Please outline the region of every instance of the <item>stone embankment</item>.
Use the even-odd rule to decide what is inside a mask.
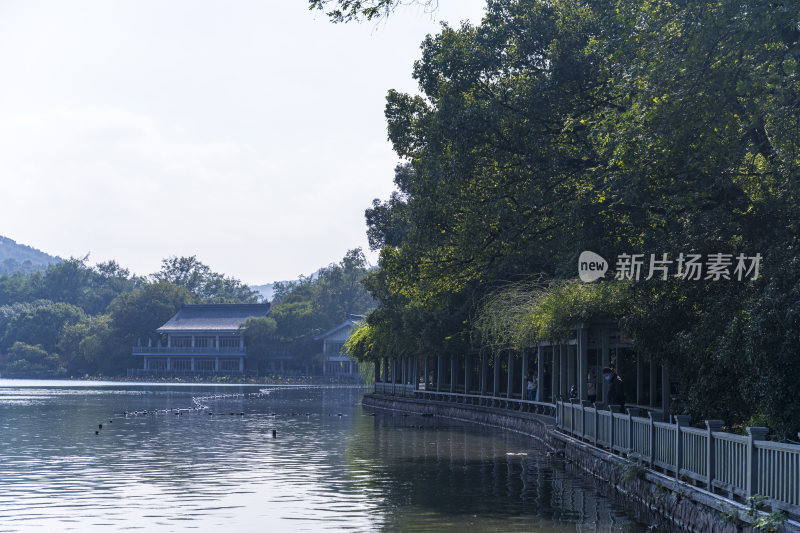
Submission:
[[[771,531],[800,532],[800,523],[788,520],[783,522],[765,513],[751,513],[746,505],[724,498],[670,477],[647,469],[634,462],[575,439],[556,430],[553,418],[541,415],[503,410],[489,407],[436,402],[371,394],[366,394],[363,401],[364,406],[453,419],[500,428],[530,436],[587,474],[603,481],[627,497],[645,506],[651,511],[664,517],[679,530],[707,533],[741,533]]]

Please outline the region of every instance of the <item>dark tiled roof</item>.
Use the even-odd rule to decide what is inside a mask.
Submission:
[[[193,304],[183,306],[169,321],[155,331],[162,333],[186,331],[236,331],[249,317],[262,317],[267,315],[270,310],[269,304]]]
[[[354,326],[364,320],[365,317],[363,315],[359,315],[349,314],[346,320],[341,323],[333,328],[315,337],[315,340],[321,340],[329,336],[346,327]]]

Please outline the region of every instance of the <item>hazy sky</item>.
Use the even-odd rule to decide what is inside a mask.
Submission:
[[[239,0],[232,2],[197,0],[4,1],[0,2],[0,191],[0,234],[61,257],[90,255],[91,263],[115,259],[139,275],[158,271],[161,259],[173,255],[195,255],[213,269],[254,284],[294,278],[340,259],[349,248],[367,245],[363,213],[374,197],[386,198],[392,190],[393,169],[398,161],[387,140],[383,110],[387,90],[417,91],[410,73],[424,35],[438,31],[440,20],[480,22],[484,0],[443,0],[432,15],[417,7],[404,7],[383,23],[333,24],[320,12],[308,12],[306,0]]]

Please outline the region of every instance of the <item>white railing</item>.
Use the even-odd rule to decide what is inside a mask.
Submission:
[[[246,349],[242,347],[151,347],[147,347],[137,346],[133,348],[133,355],[174,355],[209,354],[232,355],[246,355]]]
[[[689,417],[677,415],[672,423],[655,420],[652,413],[643,418],[639,409],[630,409],[625,413],[601,410],[591,405],[558,401],[556,405],[556,423],[559,428],[575,437],[616,452],[624,453],[677,478],[693,482],[712,491],[743,498],[759,495],[767,498],[768,504],[800,517],[800,446],[766,441],[767,428],[747,427],[748,436],[722,432],[722,421],[710,420],[705,422],[706,428],[689,427]]]

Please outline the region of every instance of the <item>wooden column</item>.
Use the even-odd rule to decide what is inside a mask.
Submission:
[[[654,408],[658,406],[657,399],[657,383],[658,377],[657,370],[657,366],[652,358],[649,362],[649,405]]]
[[[515,358],[515,352],[512,350],[508,350],[507,379],[507,398],[512,398],[513,396],[514,368]]]
[[[450,359],[450,393],[456,393],[456,387],[458,379],[457,366],[458,360],[457,356],[452,356],[451,354]]]
[[[559,395],[558,388],[559,390],[560,379],[559,375],[560,371],[560,358],[557,345],[551,344],[552,373],[551,378],[551,399],[554,404]]]
[[[521,386],[521,400],[527,400],[527,376],[530,370],[529,367],[529,350],[525,348],[522,353],[521,370],[520,382]]]
[[[437,364],[436,387],[436,391],[440,393],[443,389],[443,385],[444,385],[442,377],[443,371],[443,359],[441,355],[437,355]]]
[[[576,353],[577,361],[577,377],[578,399],[583,400],[588,400],[586,386],[588,375],[588,328],[583,324],[577,329],[577,349]]]
[[[662,363],[662,404],[664,415],[664,419],[665,421],[669,420],[669,416],[671,400],[670,393],[670,383],[668,367],[666,363]]]
[[[472,377],[472,358],[470,353],[466,353],[464,357],[465,364],[464,365],[464,393],[469,395],[472,384],[471,385]]]
[[[640,353],[635,353],[636,361],[636,402],[638,405],[642,405],[644,401],[644,370]]]
[[[537,384],[536,395],[534,399],[536,401],[540,401],[544,400],[544,364],[543,360],[544,356],[544,351],[540,344],[537,348]]]
[[[608,367],[610,363],[610,333],[608,328],[603,328],[601,331],[601,367]],[[598,389],[598,401],[603,402],[607,402],[607,395],[605,381],[603,380],[602,384]]]
[[[487,395],[488,385],[488,358],[486,354],[482,352],[481,354],[480,371],[480,395]]]
[[[570,366],[568,363],[568,346],[564,344],[560,344],[560,387],[559,391],[561,396],[565,399],[567,396]]]
[[[492,395],[496,397],[499,396],[500,388],[500,356],[498,352],[494,354],[493,389]]]

